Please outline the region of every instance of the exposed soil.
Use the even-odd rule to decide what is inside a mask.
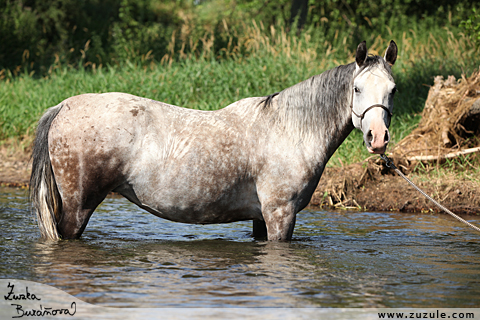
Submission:
[[[438,208],[393,171],[385,166],[383,160],[376,158],[364,162],[351,165],[341,168],[327,168],[310,202],[310,206],[319,207],[376,211],[419,212],[442,212]],[[460,175],[452,173],[445,173],[440,177],[431,177],[427,174],[409,174],[408,177],[418,186],[437,201],[457,214],[480,214],[480,183],[466,179]],[[396,163],[397,167],[401,168],[408,173],[405,167]]]
[[[19,151],[16,147],[15,150],[10,147],[4,147],[0,149],[0,186],[17,187],[27,187],[30,175],[31,170],[30,151]]]

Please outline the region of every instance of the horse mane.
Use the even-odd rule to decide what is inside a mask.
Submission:
[[[275,92],[277,93],[274,93],[264,97],[264,99],[260,101],[259,105],[262,105],[263,103],[263,108],[269,108],[271,105],[274,97],[280,94],[280,92]]]
[[[314,133],[321,129],[320,127],[326,124],[331,124],[337,126],[351,118],[351,113],[348,109],[351,103],[353,81],[356,76],[376,66],[382,66],[391,79],[391,67],[387,64],[383,58],[375,55],[369,55],[367,59],[360,69],[356,73],[356,66],[355,62],[345,65],[341,65],[317,75],[284,90],[267,96],[262,99],[259,104],[263,111],[271,115],[272,121],[292,133],[297,133],[303,136]]]

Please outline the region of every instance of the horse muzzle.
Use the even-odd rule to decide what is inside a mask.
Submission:
[[[373,154],[381,154],[385,153],[387,145],[390,140],[390,134],[388,128],[392,116],[392,112],[385,106],[381,104],[374,104],[364,110],[361,114],[357,114],[353,109],[353,104],[352,107],[352,114],[358,117],[360,124],[360,128],[363,132],[362,123],[367,112],[376,108],[380,108],[386,111],[388,119],[387,122],[381,121],[379,117],[370,122],[370,128],[366,131],[364,131],[364,141],[366,145],[368,151]]]
[[[372,154],[381,154],[385,153],[388,144],[390,140],[390,134],[388,128],[385,126],[381,126],[377,128],[376,126],[372,126],[372,128],[367,131],[364,135],[364,139],[366,146],[367,150]]]

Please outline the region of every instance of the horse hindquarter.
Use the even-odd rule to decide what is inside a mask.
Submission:
[[[55,178],[62,200],[62,210],[61,217],[58,222],[58,230],[62,237],[67,239],[80,237],[84,230],[92,213],[111,190],[121,183],[121,154],[127,133],[121,131],[121,113],[112,102],[105,101],[98,95],[82,95],[70,98],[64,101],[64,106],[52,123],[49,131],[48,140],[49,153]]]

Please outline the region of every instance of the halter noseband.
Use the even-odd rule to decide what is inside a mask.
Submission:
[[[389,123],[387,127],[389,127],[391,120],[392,115],[393,117],[393,113],[385,106],[381,104],[375,104],[365,109],[361,114],[357,114],[353,109],[353,96],[352,98],[352,103],[351,105],[352,113],[360,119],[360,128],[362,128],[362,121],[366,113],[367,112],[372,109],[376,107],[379,107],[383,109],[387,112],[387,114],[389,117]]]

